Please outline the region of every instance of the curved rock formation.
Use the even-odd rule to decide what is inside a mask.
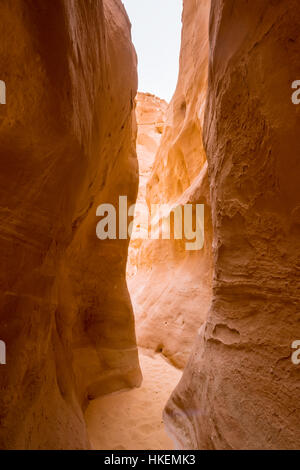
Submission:
[[[210,172],[214,237],[214,281],[212,306],[207,321],[203,326],[182,379],[167,405],[165,420],[179,447],[189,449],[296,449],[300,446],[299,368],[291,362],[291,343],[300,336],[299,308],[299,279],[300,201],[299,197],[300,147],[297,130],[300,109],[291,102],[291,84],[299,76],[300,20],[298,1],[255,1],[213,0],[210,21],[210,63],[208,97],[204,133]]]
[[[0,3],[1,26],[0,67],[7,90],[7,104],[0,117],[1,188],[0,257],[1,262],[0,287],[0,338],[7,344],[7,366],[0,366],[0,448],[52,449],[87,448],[88,443],[82,411],[88,400],[108,391],[139,384],[141,379],[138,362],[132,310],[125,280],[127,241],[99,241],[96,236],[96,207],[102,203],[115,203],[120,195],[128,195],[129,201],[134,202],[137,191],[137,165],[134,145],[135,121],[133,111],[137,85],[136,58],[130,39],[130,24],[120,0],[94,0],[90,2],[67,0],[6,0]]]
[[[205,319],[210,304],[212,269],[211,253],[212,233],[206,156],[202,144],[202,131],[207,83],[209,1],[202,0],[195,9],[196,1],[184,1],[183,24],[179,79],[175,93],[167,111],[165,128],[155,160],[152,174],[147,186],[147,202],[149,207],[153,204],[167,204],[169,213],[173,208],[181,207],[185,204],[205,204],[205,239],[204,248],[199,251],[186,251],[184,240],[144,240],[141,245],[138,260],[138,270],[136,276],[128,283],[136,317],[138,343],[142,346],[162,353],[175,365],[181,368],[185,365],[189,355],[198,329]]]
[[[160,143],[166,118],[167,102],[151,94],[138,92],[136,99],[137,137],[137,153],[139,168],[139,187],[134,216],[134,220],[133,229],[128,252],[127,273],[127,278],[131,279],[137,272],[143,237],[148,228],[144,226],[144,218],[148,211],[146,199],[146,186],[152,171],[156,153]],[[131,294],[134,295],[134,289]]]

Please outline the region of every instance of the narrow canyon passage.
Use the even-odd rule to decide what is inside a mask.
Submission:
[[[139,170],[139,186],[134,212],[133,227],[129,245],[126,272],[127,285],[135,318],[135,326],[143,381],[140,388],[126,389],[91,401],[85,414],[89,439],[93,449],[126,450],[137,450],[142,449],[161,450],[174,449],[174,442],[168,437],[163,417],[164,410],[168,400],[178,384],[191,351],[194,340],[206,316],[211,297],[212,262],[211,257],[212,230],[206,157],[202,142],[203,110],[207,77],[207,35],[209,6],[208,1],[199,15],[199,35],[191,39],[189,28],[184,28],[178,81],[175,93],[170,103],[150,93],[138,92],[135,101],[135,111],[137,126],[136,150]],[[185,206],[194,206],[204,204],[205,237],[202,249],[187,250],[185,235],[179,239],[174,238],[175,211],[179,209],[184,214]],[[193,58],[193,44],[199,40],[203,45],[202,55]],[[198,88],[186,72],[194,67]],[[191,10],[185,5],[183,19],[190,17]],[[166,220],[170,228],[170,237],[164,235]],[[158,207],[153,220],[152,207]],[[195,116],[195,102],[199,111]],[[154,224],[157,231],[152,233]]]
[[[300,242],[300,147],[299,132],[300,104],[300,0],[0,0],[0,450],[127,450],[188,450],[191,455],[197,450],[295,450],[300,448]],[[178,44],[174,69],[169,58],[177,36]],[[203,453],[196,453],[195,464],[202,463]],[[141,49],[136,45],[137,30],[141,38]]]
[[[163,411],[168,399],[178,383],[182,375],[182,371],[172,365],[164,355],[150,348],[146,349],[140,348],[139,353],[139,360],[143,378],[141,387],[117,392],[91,401],[85,414],[89,439],[94,450],[170,450],[174,448],[174,444],[167,434],[163,421]],[[127,273],[127,283],[137,324],[142,320],[141,312],[136,300],[139,291],[144,289],[144,277],[138,275],[140,270],[146,261],[142,250],[144,241],[143,236],[147,234],[146,217],[147,209],[146,192],[147,184],[152,173],[155,157],[160,144],[165,125],[167,105],[165,101],[149,93],[138,93],[136,99],[137,139],[137,154],[139,166],[139,188],[135,210],[134,225],[128,252]],[[148,259],[148,268],[152,271],[152,262]],[[157,333],[153,331],[153,338]],[[139,338],[138,343],[143,341]],[[159,332],[159,323],[157,327]]]

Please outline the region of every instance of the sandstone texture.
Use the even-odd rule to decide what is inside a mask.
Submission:
[[[141,378],[138,362],[133,315],[125,280],[127,241],[100,241],[96,236],[96,207],[102,203],[117,203],[119,194],[127,195],[129,201],[134,202],[137,194],[137,163],[135,149],[135,134],[134,99],[137,87],[136,58],[130,39],[130,23],[120,0],[75,1],[71,0],[3,0],[0,4],[1,29],[0,56],[1,79],[6,82],[7,104],[1,107],[0,126],[0,214],[0,337],[7,345],[7,364],[0,366],[0,449],[56,449],[85,448],[89,446],[82,410],[91,398],[122,388],[139,385]]]
[[[134,215],[134,222],[132,234],[129,247],[127,267],[127,278],[131,279],[137,272],[140,250],[143,241],[143,237],[148,231],[146,224],[144,222],[144,215],[147,214],[148,208],[146,200],[146,186],[151,174],[157,150],[158,150],[164,128],[167,108],[167,102],[151,94],[143,93],[139,92],[136,97],[137,140],[136,145],[139,168],[139,186]]]
[[[291,83],[300,76],[299,50],[300,46],[300,15],[298,2],[293,0],[254,1],[213,0],[210,21],[210,58],[208,95],[205,119],[204,136],[209,168],[214,236],[214,273],[212,305],[207,320],[202,327],[182,379],[168,403],[165,413],[165,421],[179,448],[192,449],[296,449],[300,447],[299,408],[300,369],[291,362],[291,343],[300,337],[299,286],[300,197],[299,188],[300,162],[300,145],[298,134],[300,108],[291,103]],[[186,1],[194,10],[192,20],[198,29],[197,11],[202,2]]]
[[[148,182],[146,196],[148,208],[153,204],[166,205],[166,216],[175,208],[182,207],[186,204],[205,204],[205,236],[204,247],[198,251],[186,251],[185,240],[169,240],[155,239],[143,240],[139,247],[136,274],[128,282],[136,318],[137,339],[140,346],[162,353],[176,366],[182,368],[186,363],[199,328],[206,317],[211,297],[212,262],[211,257],[212,230],[209,188],[206,157],[202,142],[202,133],[207,85],[208,53],[208,33],[209,1],[184,1],[183,24],[179,79],[174,96],[167,109],[165,126],[160,144],[156,154],[152,172]]]

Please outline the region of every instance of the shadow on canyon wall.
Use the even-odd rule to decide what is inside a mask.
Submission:
[[[135,309],[138,344],[161,353],[176,366],[184,369],[183,378],[169,400],[164,413],[165,423],[177,446],[184,449],[294,449],[300,447],[299,370],[291,361],[291,343],[300,337],[299,296],[299,242],[300,238],[299,163],[300,144],[297,135],[300,108],[291,103],[291,85],[300,75],[300,14],[297,0],[211,0],[184,0],[182,42],[178,86],[165,114],[162,134],[145,193],[147,203],[166,203],[178,206],[188,203],[205,203],[205,244],[201,252],[187,253],[180,241],[148,240],[140,243],[135,276],[128,281]],[[0,47],[0,67],[6,87],[6,105],[0,105],[0,212],[0,338],[7,345],[7,365],[0,365],[0,449],[87,449],[89,445],[83,413],[89,401],[105,394],[142,384],[138,359],[134,317],[125,277],[129,240],[98,240],[96,236],[96,208],[103,203],[118,205],[119,195],[127,195],[129,203],[135,203],[138,188],[137,133],[134,103],[137,90],[136,57],[130,35],[130,24],[121,0],[95,0],[88,2],[61,0],[4,0],[0,5],[2,28]]]

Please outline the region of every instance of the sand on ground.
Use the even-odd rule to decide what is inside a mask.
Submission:
[[[163,409],[170,395],[181,378],[182,372],[171,365],[159,354],[150,355],[144,351],[140,351],[139,355],[143,378],[142,386],[137,389],[128,390],[104,396],[92,401],[88,407],[85,416],[91,445],[94,450],[170,450],[174,449],[173,443],[165,431],[162,417]]]

